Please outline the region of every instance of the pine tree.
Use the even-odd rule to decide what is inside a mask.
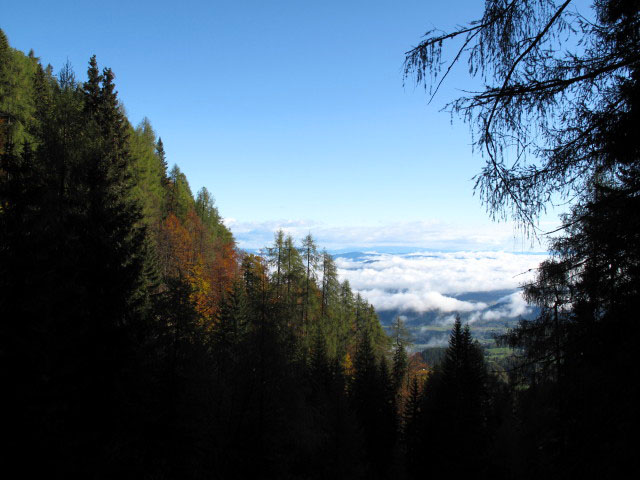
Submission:
[[[388,471],[395,452],[396,441],[399,424],[398,420],[396,396],[394,380],[390,372],[386,358],[382,356],[379,363],[378,376],[378,389],[379,415],[377,434],[378,437],[376,441],[378,452],[376,456],[378,460],[378,464],[384,471]]]
[[[370,335],[365,330],[360,337],[357,347],[355,358],[355,376],[353,389],[354,399],[356,405],[356,409],[362,409],[366,408],[367,398],[372,395],[376,381],[377,370],[376,359],[371,341]]]
[[[274,270],[272,275],[274,282],[275,280],[277,296],[280,297],[283,283],[285,255],[285,241],[284,232],[280,229],[274,234],[274,242],[272,246],[267,248],[267,255],[271,266]]]
[[[240,346],[246,335],[247,331],[249,313],[247,303],[246,294],[239,280],[236,280],[233,284],[231,289],[225,296],[217,313],[217,321],[212,333],[213,347],[218,358],[218,368],[224,371],[228,368],[227,364],[229,361],[233,363],[238,361],[237,356],[241,355]]]
[[[99,70],[96,57],[94,54],[89,61],[89,68],[87,73],[88,77],[87,81],[83,85],[83,90],[85,97],[85,107],[88,113],[92,115],[97,114],[99,108],[101,93],[101,85],[103,78]]]
[[[3,169],[8,174],[1,179],[3,236],[0,241],[3,258],[2,277],[13,284],[10,289],[3,289],[0,305],[16,321],[5,341],[19,345],[29,336],[29,345],[20,350],[8,349],[12,364],[30,365],[20,373],[24,388],[15,399],[28,414],[23,426],[35,449],[43,452],[42,462],[55,472],[85,474],[104,462],[103,453],[113,448],[129,429],[127,407],[137,369],[137,345],[145,339],[149,288],[147,247],[144,228],[140,224],[140,209],[131,197],[128,173],[130,162],[127,146],[127,123],[120,111],[112,83],[112,74],[107,70],[102,85],[79,92],[69,68],[58,82],[41,70],[36,70],[33,93],[40,103],[36,112],[37,125],[33,127],[37,149],[25,144],[22,152],[3,155]],[[122,457],[114,452],[111,465],[117,468]],[[97,67],[93,58],[89,76]]]
[[[0,29],[0,52],[3,52],[8,50],[9,48],[9,44],[8,39],[6,35],[2,29]]]
[[[15,152],[19,152],[25,141],[33,144],[34,138],[29,132],[33,125],[36,106],[33,96],[33,77],[37,69],[37,61],[11,48],[5,34],[0,29],[0,154],[11,141]]]
[[[457,317],[451,332],[445,357],[440,367],[428,377],[425,387],[425,422],[423,433],[426,443],[425,447],[437,460],[433,467],[435,472],[444,472],[452,469],[460,474],[475,471],[481,472],[478,465],[488,446],[485,413],[488,393],[486,389],[486,368],[481,347],[472,338],[468,325],[462,326],[461,319]]]
[[[322,286],[321,299],[321,317],[324,318],[330,315],[330,309],[335,304],[338,293],[339,285],[336,266],[332,256],[325,250],[324,250],[321,255]]]
[[[212,194],[208,191],[206,187],[202,187],[197,194],[195,202],[195,210],[212,239],[227,242],[231,241],[231,234],[223,224],[222,219],[215,204],[215,200]]]
[[[166,159],[166,155],[161,137],[159,137],[155,148],[155,152],[163,168],[164,174],[164,181],[166,182],[168,179],[167,174],[168,176],[168,163]]]
[[[282,256],[283,257],[282,266],[282,274],[284,285],[284,292],[286,307],[286,315],[289,323],[299,325],[301,314],[297,311],[302,309],[303,304],[299,301],[304,275],[304,266],[298,250],[295,246],[292,235],[287,235],[284,241]]]
[[[408,372],[408,358],[406,348],[409,342],[409,334],[401,318],[398,315],[392,326],[392,338],[394,342],[393,371],[393,376],[394,386],[396,393],[399,393],[403,386]]]
[[[424,420],[422,407],[424,401],[417,376],[413,376],[410,382],[409,394],[404,405],[402,413],[402,439],[404,447],[407,467],[407,471],[410,477],[417,477],[425,465],[424,458],[430,453],[422,446],[424,426],[423,425]],[[425,431],[424,435],[431,435],[431,433]]]
[[[621,372],[633,360],[627,355],[637,334],[637,323],[629,320],[637,315],[640,279],[638,252],[640,226],[637,213],[640,184],[640,143],[636,134],[640,116],[640,36],[640,4],[632,0],[599,0],[588,6],[569,1],[495,0],[486,2],[483,17],[450,33],[430,34],[407,54],[406,73],[416,73],[418,81],[435,80],[441,72],[443,44],[457,37],[465,43],[452,57],[454,63],[468,55],[471,75],[482,75],[486,88],[451,103],[451,107],[475,125],[475,143],[485,154],[486,163],[475,185],[492,215],[514,218],[534,232],[540,213],[559,198],[566,198],[572,207],[550,244],[553,257],[540,266],[536,280],[525,287],[525,298],[541,307],[539,318],[523,322],[502,339],[522,355],[513,370],[528,449],[528,464],[540,466],[540,470],[525,472],[535,478],[547,476],[620,476],[629,465],[629,447],[618,440],[629,433],[630,418],[636,419],[637,381],[630,384]]]
[[[312,284],[315,284],[315,279],[318,262],[317,244],[310,233],[304,238],[300,249],[300,253],[303,259],[306,271],[304,297],[302,312],[302,327],[303,335],[306,335],[309,327],[309,314],[311,309],[312,295]]]
[[[0,100],[0,128],[0,154],[5,153],[7,144],[11,141],[11,123],[12,119],[10,115],[8,105],[5,105],[6,99],[12,95],[11,87],[12,73],[9,68],[12,66],[12,61],[9,43],[4,31],[0,28]]]
[[[174,165],[169,173],[168,200],[167,202],[168,212],[173,213],[182,221],[186,219],[188,212],[194,209],[194,200],[187,178],[177,165]]]
[[[315,331],[311,355],[310,372],[313,388],[318,391],[328,394],[332,384],[332,375],[329,356],[328,358],[326,339],[320,328]]]

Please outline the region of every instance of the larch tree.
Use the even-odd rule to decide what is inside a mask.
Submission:
[[[535,321],[524,322],[502,340],[522,354],[518,380],[527,387],[520,395],[526,436],[531,440],[531,463],[541,466],[532,476],[565,474],[618,476],[624,469],[626,447],[623,440],[636,411],[630,405],[638,399],[638,385],[621,374],[633,348],[629,339],[637,338],[637,324],[629,320],[637,313],[640,288],[640,224],[636,221],[640,184],[640,143],[636,132],[640,119],[640,4],[633,0],[595,0],[591,6],[571,0],[487,0],[482,17],[450,32],[428,32],[425,39],[406,54],[405,73],[429,88],[434,95],[456,62],[467,60],[471,74],[487,86],[449,103],[450,110],[470,122],[476,147],[487,161],[476,179],[476,190],[494,218],[513,218],[531,234],[540,235],[536,220],[553,203],[568,202],[571,207],[551,242],[552,259],[541,265],[536,279],[525,287],[525,297],[541,306],[541,314]],[[454,51],[445,48],[457,40]]]
[[[279,298],[280,296],[283,283],[285,256],[285,239],[284,232],[280,229],[274,234],[274,242],[272,246],[267,248],[267,254],[270,266],[273,270],[272,276],[276,284],[276,292]]]
[[[448,105],[452,112],[462,115],[473,127],[475,145],[486,157],[486,164],[477,178],[476,187],[491,214],[499,218],[510,217],[533,229],[537,216],[559,195],[566,198],[580,196],[595,174],[613,174],[626,163],[622,158],[605,160],[596,140],[609,135],[613,120],[629,113],[629,89],[635,85],[640,57],[637,41],[638,4],[631,0],[595,0],[592,12],[580,11],[573,0],[488,0],[482,17],[450,32],[429,31],[421,43],[406,53],[405,75],[425,85],[434,96],[457,62],[467,60],[471,75],[487,82],[485,89],[454,100]],[[443,46],[456,42],[452,50],[444,50]]]
[[[336,265],[332,256],[324,249],[320,256],[322,277],[321,308],[321,315],[323,318],[330,315],[330,309],[335,305],[339,290],[339,284]]]
[[[303,332],[307,331],[309,320],[310,305],[312,301],[312,285],[315,285],[316,272],[318,265],[318,254],[316,242],[310,232],[303,240],[302,245],[299,250],[304,262],[305,268],[305,276],[304,299],[302,313]]]

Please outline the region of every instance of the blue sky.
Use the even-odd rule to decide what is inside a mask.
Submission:
[[[87,60],[95,52],[101,65],[113,68],[120,96],[134,124],[147,115],[164,142],[170,163],[178,163],[195,190],[207,186],[244,247],[254,248],[278,226],[293,226],[296,234],[307,229],[326,233],[318,239],[337,248],[358,244],[357,232],[386,230],[385,244],[414,245],[429,248],[526,249],[529,243],[514,237],[512,227],[492,224],[472,191],[472,177],[481,169],[482,159],[471,154],[469,128],[438,110],[462,88],[469,88],[463,65],[430,106],[423,88],[403,87],[402,70],[403,55],[431,27],[449,28],[479,15],[483,2],[378,1],[120,1],[107,2],[45,1],[10,2],[1,9],[0,24],[14,47],[27,52],[32,47],[39,58],[59,69],[68,59],[83,79]],[[471,248],[464,238],[464,230],[482,234]],[[422,237],[415,231],[424,227],[430,232]]]

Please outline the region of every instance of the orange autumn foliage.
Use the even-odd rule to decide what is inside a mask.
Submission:
[[[409,360],[409,378],[417,377],[419,381],[423,382],[427,377],[431,370],[428,364],[425,363],[421,354],[417,352],[410,355]]]
[[[196,310],[200,315],[206,325],[211,326],[222,300],[231,287],[238,274],[238,263],[234,242],[226,242],[216,238],[205,228],[197,214],[192,210],[187,213],[184,223],[174,214],[170,213],[164,221],[160,230],[158,249],[164,277],[176,277],[184,279],[192,288],[192,300]]]

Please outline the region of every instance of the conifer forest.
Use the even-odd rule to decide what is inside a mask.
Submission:
[[[512,353],[498,362],[489,360],[467,324],[458,317],[449,334],[447,347],[431,357],[415,350],[401,318],[384,329],[373,306],[338,275],[335,259],[309,234],[300,241],[280,230],[258,254],[240,249],[207,188],[194,193],[185,174],[165,152],[162,140],[148,119],[132,126],[118,95],[114,71],[100,63],[100,51],[82,67],[54,69],[32,51],[24,54],[0,29],[0,367],[3,444],[0,456],[4,478],[276,479],[571,478],[624,478],[632,471],[638,407],[638,383],[631,367],[637,351],[640,293],[640,4],[637,0],[597,0],[580,15],[569,0],[485,0],[482,18],[460,18],[456,31],[430,30],[404,57],[404,81],[424,87],[426,97],[437,94],[455,64],[468,62],[470,77],[483,80],[481,88],[450,100],[447,110],[467,122],[480,164],[474,190],[492,218],[514,220],[527,235],[547,238],[549,255],[522,290],[527,301],[538,308],[536,318],[523,320],[496,339]],[[536,219],[558,198],[571,203],[556,232],[541,232]]]

